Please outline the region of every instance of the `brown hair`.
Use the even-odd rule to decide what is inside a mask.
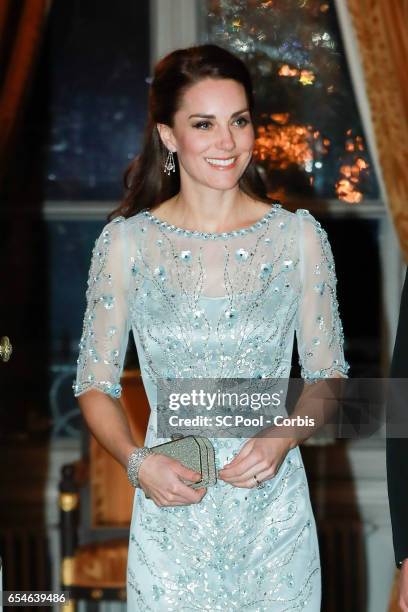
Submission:
[[[225,79],[232,79],[242,84],[246,93],[251,119],[253,115],[254,101],[251,78],[248,69],[240,59],[225,49],[213,44],[207,44],[176,50],[167,55],[156,64],[149,92],[148,107],[148,118],[141,151],[131,163],[124,174],[125,195],[123,201],[109,216],[109,220],[119,215],[130,217],[142,210],[151,208],[176,195],[180,189],[180,179],[177,154],[174,153],[176,170],[169,176],[162,171],[168,152],[160,137],[156,124],[162,123],[172,127],[174,115],[180,106],[183,95],[189,87],[206,78]],[[240,189],[251,197],[269,203],[273,202],[267,196],[265,185],[252,159],[238,182]]]

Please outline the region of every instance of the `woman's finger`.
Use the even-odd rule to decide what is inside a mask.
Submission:
[[[275,476],[274,472],[270,470],[265,471],[261,471],[255,474],[256,476],[256,481],[253,475],[245,480],[237,482],[231,482],[230,484],[237,487],[242,488],[249,488],[251,489],[257,487],[257,482],[264,482],[271,479]]]
[[[243,474],[248,474],[252,470],[256,469],[256,467],[259,463],[257,459],[253,455],[249,455],[239,463],[230,467],[219,470],[219,474],[221,478],[228,481],[235,480],[242,477]]]
[[[270,468],[266,470],[258,469],[257,471],[253,472],[245,477],[232,483],[233,485],[238,486],[245,486],[251,488],[257,485],[257,481],[260,482],[271,479],[276,476],[276,471],[272,468]],[[256,479],[253,477],[256,476]]]
[[[255,463],[250,465],[248,469],[241,473],[231,474],[228,472],[227,476],[225,476],[225,480],[229,483],[243,483],[253,478],[254,473],[256,476],[260,472],[265,470],[265,467],[259,464]]]
[[[178,495],[176,496],[172,495],[168,496],[152,496],[151,498],[157,505],[162,506],[172,506],[189,505],[194,503],[198,503],[202,499],[203,495],[203,489],[198,489],[194,491],[197,495],[192,499],[188,499],[183,496]]]
[[[244,481],[258,472],[268,469],[277,461],[276,458],[259,458],[259,453],[252,452],[238,464],[224,469],[220,474],[221,478],[227,480],[228,482],[232,481]]]
[[[270,466],[266,468],[261,464],[255,464],[247,471],[243,474],[235,477],[226,477],[225,480],[230,484],[237,486],[243,486],[251,488],[252,486],[256,486],[256,482],[253,475],[256,475],[257,480],[260,481],[268,480],[274,478],[277,474],[280,468],[283,463],[283,459],[279,463],[275,463]]]
[[[224,465],[223,468],[224,469],[232,467],[235,467],[251,453],[252,449],[252,441],[250,440],[243,445],[239,451],[230,462]]]
[[[241,484],[253,478],[253,476],[270,471],[273,466],[269,465],[265,462],[252,461],[247,467],[242,465],[243,470],[241,473],[241,469],[237,468],[237,471],[232,469],[221,475],[221,476],[226,482],[235,484],[236,482]]]

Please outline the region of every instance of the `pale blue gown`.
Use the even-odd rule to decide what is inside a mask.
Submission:
[[[130,330],[134,333],[143,380],[152,409],[144,445],[151,446],[170,439],[157,437],[156,381],[161,378],[286,378],[290,373],[293,342],[296,331],[303,379],[310,381],[339,373],[346,376],[348,367],[343,355],[343,336],[336,295],[336,275],[330,246],[325,232],[307,209],[291,213],[275,203],[264,217],[250,227],[221,234],[187,231],[162,221],[146,210],[128,219],[120,217],[106,225],[96,243],[88,281],[87,304],[74,392],[78,396],[93,387],[118,399],[121,393],[120,379]],[[132,612],[209,611],[320,611],[321,583],[318,543],[305,472],[298,447],[288,453],[275,478],[267,480],[265,488],[238,488],[219,479],[198,504],[160,508],[137,488],[130,531],[127,584],[128,610]],[[217,469],[233,458],[247,439],[237,438],[211,438],[215,448]]]

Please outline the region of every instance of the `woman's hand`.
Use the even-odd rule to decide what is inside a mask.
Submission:
[[[190,488],[185,482],[198,482],[201,478],[201,474],[186,467],[178,461],[167,456],[156,454],[148,454],[141,464],[138,475],[138,479],[141,487],[147,496],[155,502],[157,506],[173,506],[194,504],[200,502],[207,490],[205,487],[197,489]]]
[[[286,456],[288,451],[296,446],[296,442],[292,439],[288,438],[258,438],[254,437],[247,441],[230,463],[225,465],[223,469],[219,470],[218,475],[221,479],[236,487],[252,488],[258,485],[253,475],[256,475],[257,482],[261,482],[273,478],[277,473]]]

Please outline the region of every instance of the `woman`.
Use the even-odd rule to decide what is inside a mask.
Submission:
[[[128,609],[132,611],[219,610],[284,611],[320,609],[320,576],[318,542],[298,441],[291,438],[213,438],[219,481],[207,489],[192,489],[186,482],[198,481],[198,474],[171,458],[136,450],[119,402],[120,378],[130,328],[134,333],[143,379],[152,410],[145,442],[146,448],[169,440],[157,437],[155,383],[159,378],[274,378],[289,377],[293,339],[296,330],[303,377],[307,380],[346,375],[342,329],[336,300],[334,264],[325,232],[305,209],[292,214],[268,199],[252,159],[254,141],[252,85],[248,71],[239,58],[212,44],[174,51],[157,64],[150,91],[149,118],[142,151],[127,173],[128,195],[96,243],[89,277],[88,298],[75,390],[88,425],[98,439],[125,468],[134,450],[139,461],[138,478],[131,528],[128,563]]]

